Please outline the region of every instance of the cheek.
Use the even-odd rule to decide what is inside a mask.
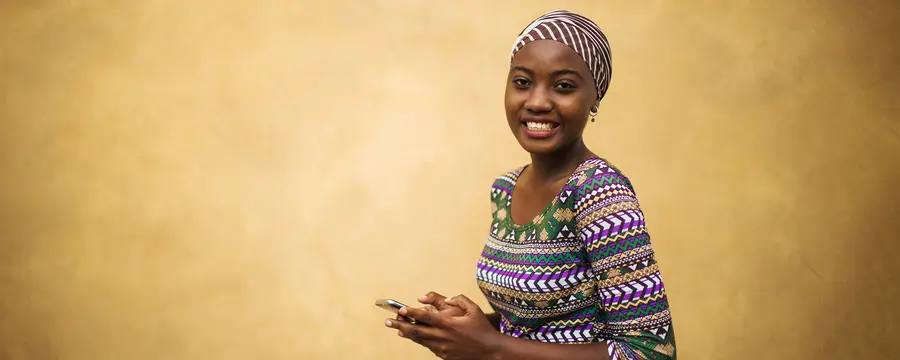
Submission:
[[[524,105],[524,99],[516,94],[512,92],[507,92],[504,101],[505,110],[507,114],[512,115],[518,113]]]
[[[560,103],[559,110],[567,125],[566,133],[570,136],[577,136],[581,134],[587,123],[590,111],[590,106],[580,99],[572,99],[564,103]]]
[[[590,110],[590,106],[580,99],[566,99],[558,103],[559,110],[567,122],[577,122],[582,121],[587,118]]]

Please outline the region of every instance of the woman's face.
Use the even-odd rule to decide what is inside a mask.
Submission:
[[[581,137],[592,108],[596,105],[597,93],[589,67],[576,52],[564,44],[551,40],[538,40],[529,43],[517,52],[511,64],[505,95],[505,106],[508,123],[515,137],[525,150],[533,154],[544,154],[551,153],[576,143]]]

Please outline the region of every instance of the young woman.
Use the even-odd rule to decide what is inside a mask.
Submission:
[[[524,149],[531,154],[531,163],[497,177],[491,190],[493,216],[488,239],[477,267],[477,282],[495,312],[487,314],[463,294],[449,299],[432,292],[418,300],[427,306],[402,309],[400,318],[388,320],[386,326],[399,330],[400,335],[426,347],[443,359],[594,359],[676,359],[674,334],[668,301],[639,203],[629,179],[609,162],[590,151],[581,138],[589,117],[593,118],[612,78],[609,44],[598,26],[583,16],[560,9],[541,16],[524,29],[514,43],[505,96],[506,117],[513,134]],[[408,316],[417,320],[415,324],[405,321]]]

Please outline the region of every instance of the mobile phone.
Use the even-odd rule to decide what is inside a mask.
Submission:
[[[391,312],[399,315],[399,310],[404,307],[406,307],[406,305],[395,300],[391,299],[379,299],[375,301],[375,305],[381,308]],[[416,324],[415,319],[408,317],[404,316],[404,318],[412,324]]]
[[[400,309],[406,306],[406,305],[395,300],[391,299],[379,299],[375,301],[375,305],[393,313],[397,314]]]

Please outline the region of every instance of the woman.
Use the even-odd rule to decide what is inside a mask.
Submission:
[[[433,292],[419,299],[426,307],[401,309],[399,318],[386,321],[386,325],[445,359],[676,359],[675,342],[667,296],[654,256],[644,218],[629,178],[608,162],[588,149],[581,138],[589,116],[592,120],[611,80],[611,62],[608,41],[594,22],[575,13],[561,10],[547,13],[526,27],[514,43],[505,96],[506,115],[511,131],[523,148],[530,153],[532,162],[495,178],[491,193],[493,220],[475,278],[495,313],[487,314],[464,295],[446,299]],[[404,319],[417,319],[414,325]]]

